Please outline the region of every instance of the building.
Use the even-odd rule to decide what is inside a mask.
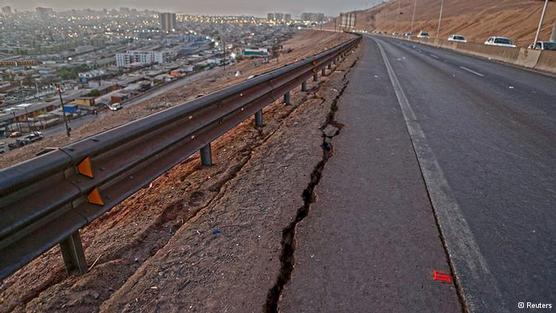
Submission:
[[[244,49],[242,53],[243,57],[250,58],[264,58],[269,57],[269,53],[268,49],[264,48],[252,49],[246,48],[248,49]]]
[[[159,13],[160,28],[162,32],[168,33],[175,32],[176,28],[176,14],[174,13]]]
[[[145,65],[159,63],[165,63],[169,62],[171,57],[170,53],[166,52],[148,51],[128,51],[125,53],[116,53],[116,65],[119,67],[125,67],[134,64]]]
[[[3,6],[1,10],[2,14],[6,15],[10,15],[12,13],[11,8],[10,6]]]
[[[275,20],[275,16],[274,13],[268,13],[267,16],[267,20]]]
[[[301,14],[301,20],[310,22],[314,22],[321,23],[325,21],[325,17],[324,13],[316,13],[306,12]]]
[[[282,21],[284,18],[284,13],[274,13],[275,19],[275,20],[280,21]]]
[[[53,14],[54,14],[54,10],[51,8],[41,7],[37,7],[36,9],[36,13],[41,17],[47,17]]]
[[[285,14],[284,16],[284,20],[287,21],[291,21],[292,19],[292,15],[290,14]]]

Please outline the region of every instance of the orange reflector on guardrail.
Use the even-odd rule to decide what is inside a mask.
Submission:
[[[79,163],[77,167],[79,174],[90,178],[94,178],[94,174],[93,171],[90,157],[86,157],[81,163]]]
[[[88,198],[88,202],[92,204],[103,206],[104,206],[104,203],[102,198],[100,194],[100,192],[98,188],[95,188],[89,193]]]

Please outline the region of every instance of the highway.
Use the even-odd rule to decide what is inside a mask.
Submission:
[[[322,181],[315,190],[318,198],[307,218],[301,223],[297,234],[296,265],[280,306],[284,312],[405,312],[411,306],[413,312],[517,312],[519,302],[555,303],[556,281],[556,78],[546,75],[411,42],[381,37],[365,37],[362,44],[362,57],[350,76],[350,83],[340,102],[336,120],[344,126],[334,141],[334,155],[324,168]],[[456,288],[432,280],[434,269],[454,273]]]

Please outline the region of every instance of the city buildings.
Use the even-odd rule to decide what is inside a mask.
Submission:
[[[12,13],[11,8],[10,6],[6,6],[2,7],[1,11],[3,15],[10,15]]]
[[[124,53],[116,53],[116,65],[119,67],[125,67],[136,64],[139,65],[145,65],[159,63],[157,64],[167,63],[170,59],[171,55],[167,52],[149,51],[128,51]]]
[[[176,30],[176,14],[174,13],[160,13],[159,16],[160,24],[160,28],[162,32],[168,33],[175,32]]]
[[[305,12],[301,14],[301,20],[311,22],[321,23],[325,21],[325,17],[324,13],[319,13]]]

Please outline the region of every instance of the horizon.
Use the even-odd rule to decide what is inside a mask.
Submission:
[[[223,5],[217,0],[208,0],[201,3],[191,0],[164,0],[156,6],[152,6],[152,2],[144,0],[134,1],[127,0],[121,1],[97,0],[94,6],[88,1],[50,0],[36,1],[38,0],[22,0],[20,1],[5,1],[0,6],[10,6],[12,9],[20,11],[32,11],[39,7],[45,7],[52,8],[56,11],[66,11],[74,9],[78,10],[87,9],[99,10],[106,9],[117,9],[122,7],[133,8],[140,10],[152,10],[160,12],[166,11],[171,12],[195,15],[230,15],[239,16],[243,15],[264,17],[267,13],[278,12],[289,13],[296,17],[304,12],[320,12],[324,13],[328,16],[336,16],[342,12],[367,9],[382,2],[381,0],[351,0],[338,3],[332,0],[306,0],[301,2],[293,0],[284,0],[280,2],[278,6],[269,0],[261,0],[254,5],[249,0],[240,0],[226,1]]]

